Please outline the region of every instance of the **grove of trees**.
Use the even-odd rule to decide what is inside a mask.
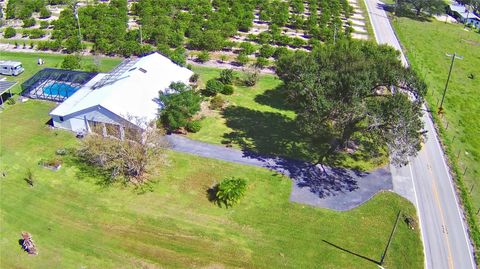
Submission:
[[[140,0],[129,7],[127,0],[112,0],[108,3],[95,2],[84,7],[75,7],[72,3],[68,3],[58,19],[50,23],[54,30],[50,38],[57,43],[43,43],[41,48],[57,50],[59,45],[68,52],[76,52],[85,48],[79,42],[86,41],[93,43],[92,51],[99,53],[125,56],[136,55],[143,55],[156,49],[181,65],[186,61],[184,48],[206,51],[216,51],[237,46],[242,47],[243,54],[238,59],[240,64],[247,64],[248,56],[257,50],[248,43],[237,44],[229,39],[241,32],[247,32],[252,29],[256,16],[269,27],[264,32],[249,35],[249,40],[262,44],[272,44],[297,48],[319,44],[319,42],[331,42],[334,37],[338,39],[349,38],[350,28],[343,25],[342,18],[351,16],[352,9],[347,0],[309,0],[305,2],[300,0],[281,1],[277,0],[183,0],[179,1],[169,0]],[[32,12],[39,12],[41,18],[50,17],[50,12],[45,5],[65,4],[66,0],[13,0],[8,3],[6,10],[6,18],[23,20],[26,28],[36,24],[32,17]],[[305,37],[288,36],[284,33],[288,30],[305,33]],[[264,47],[261,57],[266,58],[273,55],[272,48]],[[129,17],[135,19],[138,27],[128,28]],[[80,32],[74,12],[77,8],[80,25]],[[258,63],[259,67],[269,63],[262,59]],[[49,27],[44,23],[44,28]]]

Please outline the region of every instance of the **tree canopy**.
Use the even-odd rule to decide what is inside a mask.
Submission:
[[[201,96],[188,86],[183,83],[180,82],[176,83],[172,83],[169,88],[172,92],[165,93],[161,92],[159,98],[162,103],[162,107],[160,109],[160,121],[167,130],[173,131],[186,126],[191,121],[193,116],[200,110]]]
[[[408,8],[412,8],[416,11],[416,15],[418,16],[424,11],[432,14],[433,13],[437,13],[444,12],[444,9],[446,5],[444,1],[442,0],[399,0],[398,3],[400,6]]]
[[[311,53],[299,52],[280,58],[277,63],[277,74],[284,83],[289,99],[296,109],[299,130],[312,139],[312,144],[319,148],[318,160],[322,161],[339,149],[346,149],[350,142],[361,139],[368,140],[373,148],[379,150],[387,145],[392,161],[396,164],[406,164],[408,156],[414,156],[420,148],[423,140],[421,114],[421,106],[426,90],[424,82],[411,70],[403,67],[398,57],[398,53],[392,48],[384,45],[380,46],[369,42],[346,42],[339,42],[337,46],[327,45],[315,50]]]

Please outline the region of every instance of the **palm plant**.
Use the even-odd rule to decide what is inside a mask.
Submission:
[[[237,203],[241,199],[245,193],[247,185],[247,181],[245,179],[232,177],[233,178],[227,178],[222,180],[218,185],[216,196],[217,201],[219,204],[223,203],[226,207],[230,207]]]

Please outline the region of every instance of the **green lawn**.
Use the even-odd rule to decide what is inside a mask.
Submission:
[[[229,144],[234,147],[251,150],[259,153],[313,161],[313,148],[299,132],[295,120],[296,114],[288,105],[286,93],[281,88],[282,82],[274,75],[262,75],[258,83],[253,87],[235,86],[235,93],[230,96],[222,96],[227,100],[229,105],[222,111],[210,111],[202,120],[202,128],[199,132],[188,134],[190,138],[217,144]],[[336,160],[332,165],[355,168],[362,170],[371,170],[387,163],[388,159],[385,153],[375,158],[361,149],[353,154],[339,153]],[[201,79],[200,88],[209,79],[218,77],[221,70],[194,66],[193,70],[199,74]]]
[[[7,76],[7,80],[18,81],[17,85],[13,88],[12,92],[17,94],[21,92],[20,84],[42,69],[47,67],[54,68],[61,68],[61,64],[65,56],[65,55],[52,54],[44,53],[32,53],[12,52],[0,51],[0,60],[6,60],[21,61],[26,71],[17,77],[11,77]],[[100,71],[105,72],[110,70],[122,61],[118,58],[114,58],[100,57],[100,65],[99,67]],[[93,56],[84,56],[82,60],[82,65],[84,66],[93,64]],[[44,65],[40,66],[36,63],[39,57],[45,61]]]
[[[421,22],[406,18],[400,18],[395,21],[394,26],[398,34],[413,68],[417,69],[425,78],[429,87],[427,99],[430,109],[436,111],[445,86],[451,59],[444,54],[451,54],[455,52],[464,57],[462,61],[456,59],[444,104],[445,112],[444,117],[440,117],[434,113],[437,124],[441,125],[443,141],[447,143],[451,160],[458,161],[460,175],[466,171],[464,178],[468,192],[473,188],[471,193],[475,212],[480,206],[480,117],[480,52],[480,34],[469,31],[465,31],[461,25],[448,24],[434,20],[425,22]],[[470,73],[474,75],[474,79],[469,78]]]
[[[0,176],[0,259],[4,268],[246,268],[378,268],[375,264],[325,244],[325,240],[348,250],[375,260],[379,260],[398,210],[414,215],[414,207],[404,199],[390,192],[381,193],[359,208],[346,212],[335,212],[288,202],[291,186],[290,180],[267,170],[169,152],[166,164],[159,165],[151,177],[150,191],[143,193],[129,186],[105,185],[87,169],[82,169],[67,157],[62,168],[57,173],[37,166],[40,158],[52,158],[58,148],[74,148],[78,143],[71,133],[48,128],[44,124],[48,119],[48,112],[54,107],[54,103],[32,100],[10,106],[0,114],[0,171],[6,171],[7,177]],[[411,230],[401,221],[386,260],[386,268],[423,268],[422,249],[418,231]],[[249,183],[247,194],[239,204],[231,209],[220,208],[208,201],[206,191],[209,186],[227,176],[246,177]],[[21,250],[18,241],[23,230],[31,233],[39,251],[39,256],[29,256]],[[24,180],[27,169],[32,169],[35,176],[35,187],[30,187]]]

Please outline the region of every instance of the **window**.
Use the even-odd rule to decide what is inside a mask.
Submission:
[[[145,73],[148,71],[142,68],[139,68],[139,72],[140,71],[144,73]]]
[[[63,122],[64,120],[63,116],[60,116],[59,118],[60,122]]]

